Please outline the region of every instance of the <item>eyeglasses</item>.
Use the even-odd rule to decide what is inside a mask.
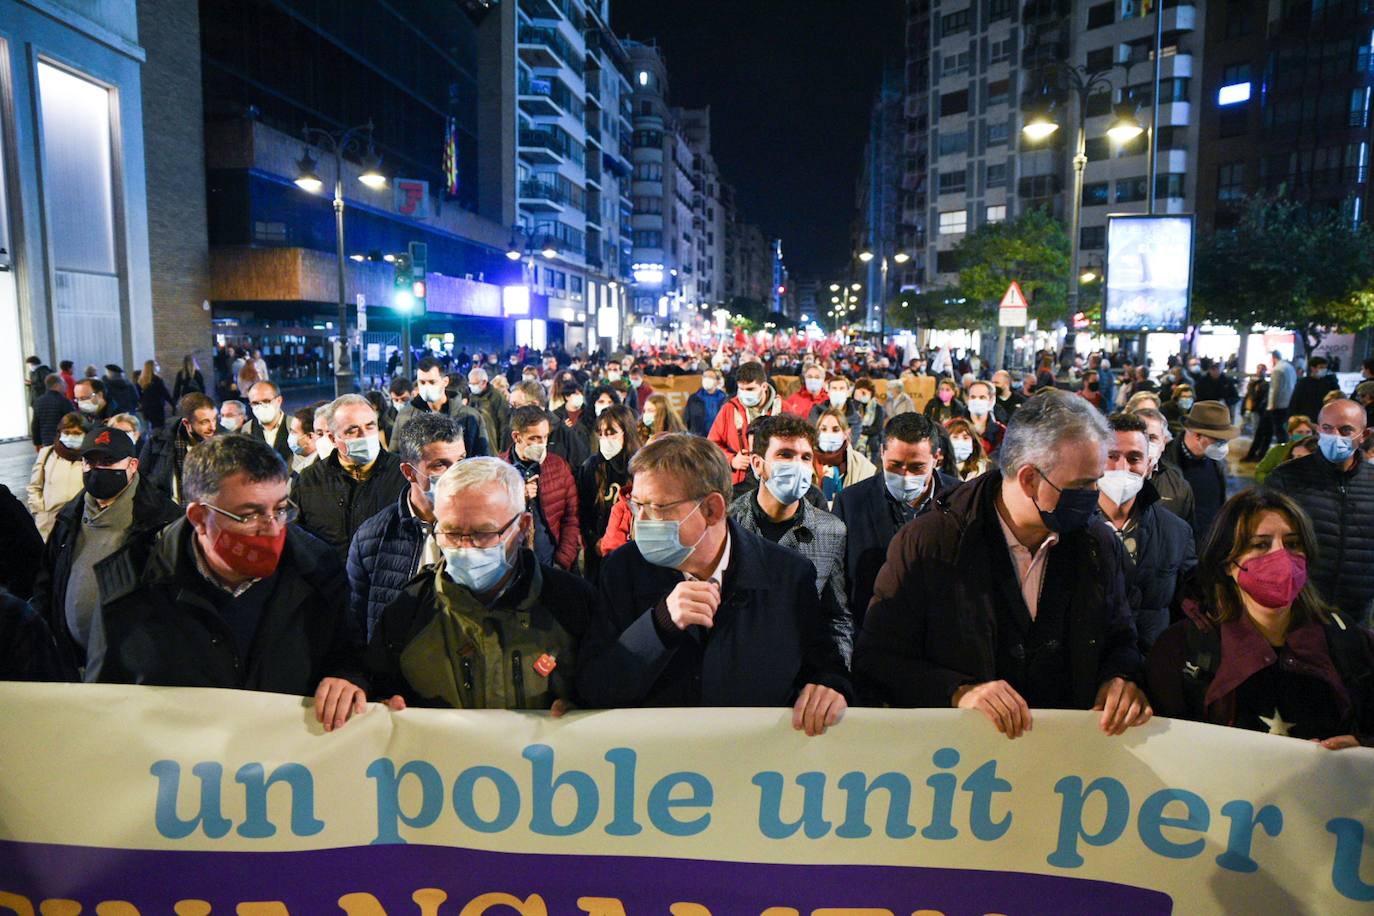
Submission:
[[[483,549],[491,548],[499,544],[506,531],[520,518],[523,512],[517,512],[506,524],[493,531],[463,532],[448,530],[435,530],[434,536],[436,542],[442,549],[456,549],[467,546]]]
[[[284,526],[296,520],[299,510],[297,505],[288,500],[286,505],[269,512],[256,512],[245,515],[239,515],[209,503],[200,504],[237,524],[253,528],[261,528],[269,519],[279,526]]]
[[[665,504],[657,505],[640,502],[632,498],[628,500],[629,505],[635,520],[639,520],[649,513],[647,520],[662,520],[665,513],[672,508],[687,503],[704,501],[704,496],[689,497]]]

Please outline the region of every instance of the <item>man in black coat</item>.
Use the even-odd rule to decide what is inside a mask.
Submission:
[[[318,460],[299,474],[292,487],[292,500],[299,508],[299,525],[333,547],[341,563],[346,561],[352,537],[366,520],[394,504],[409,485],[401,470],[401,462],[395,455],[381,449],[377,413],[371,404],[359,394],[345,394],[328,405],[326,416],[329,438],[335,447],[328,457]]]
[[[1203,543],[1214,519],[1227,497],[1227,459],[1230,441],[1239,435],[1239,429],[1232,426],[1229,408],[1217,401],[1198,401],[1182,420],[1183,432],[1166,447],[1161,460],[1180,471],[1193,496],[1193,516],[1191,520],[1195,543]]]
[[[1268,476],[1265,485],[1294,499],[1310,517],[1319,549],[1316,558],[1308,557],[1310,580],[1325,599],[1367,627],[1374,617],[1374,464],[1365,461],[1359,447],[1370,437],[1363,408],[1355,402],[1341,398],[1326,405],[1318,415],[1319,452],[1283,463]]]
[[[179,503],[183,503],[181,488],[182,471],[188,451],[197,444],[215,436],[217,413],[213,401],[202,392],[191,392],[182,396],[177,405],[176,418],[160,430],[145,438],[139,461],[145,480],[165,496]]]
[[[900,528],[932,506],[935,497],[958,486],[960,479],[938,470],[943,459],[938,432],[932,420],[922,414],[912,412],[895,416],[886,424],[881,452],[881,472],[842,490],[836,498],[832,511],[847,527],[846,570],[849,586],[849,605],[857,633],[861,628],[873,591],[873,584],[885,560],[888,546]]]
[[[440,413],[450,417],[461,428],[466,455],[471,458],[495,454],[486,432],[486,422],[481,412],[465,403],[467,388],[461,376],[451,377],[435,357],[426,357],[417,365],[416,393],[409,403],[398,409],[387,442],[395,441],[411,418],[426,413]]]
[[[138,410],[140,398],[138,388],[125,377],[123,368],[116,364],[107,364],[105,381],[106,397],[109,404],[111,415],[119,413],[133,413]]]
[[[62,419],[77,408],[65,395],[65,383],[60,374],[51,373],[43,380],[44,390],[34,401],[31,428],[31,439],[37,451],[44,446],[52,445],[56,440]]]
[[[1320,413],[1324,405],[1326,395],[1330,392],[1339,390],[1339,383],[1334,374],[1330,372],[1327,358],[1315,355],[1308,363],[1308,375],[1298,380],[1294,388],[1289,407],[1289,416],[1305,416],[1315,419]]]
[[[44,553],[45,545],[32,516],[18,498],[4,485],[0,485],[0,530],[6,532],[5,550],[0,551],[0,586],[22,600],[27,600],[32,593],[32,587]]]
[[[1146,478],[1150,469],[1147,425],[1140,417],[1118,413],[1109,418],[1115,441],[1108,446],[1107,469],[1099,483],[1099,508],[1121,541],[1126,553],[1126,585],[1141,654],[1146,657],[1156,640],[1177,616],[1184,582],[1198,563],[1190,524],[1159,505],[1159,493]]]
[[[184,475],[187,503],[184,517],[165,529],[145,561],[126,550],[111,556],[98,567],[101,607],[92,630],[86,681],[242,689],[300,695],[315,694],[327,729],[366,707],[365,681],[359,656],[349,640],[346,620],[347,582],[342,566],[328,546],[290,524],[296,511],[287,498],[289,471],[280,457],[262,441],[237,435],[216,438],[190,452]]]
[[[1211,361],[1204,373],[1196,381],[1194,386],[1195,396],[1198,401],[1216,400],[1226,404],[1228,408],[1233,408],[1241,400],[1235,379],[1222,373],[1222,364],[1218,361]]]
[[[683,433],[664,435],[642,448],[632,460],[636,539],[605,559],[600,573],[598,606],[581,650],[578,691],[586,705],[605,708],[637,706],[793,706],[793,727],[817,735],[839,720],[853,695],[840,638],[848,621],[826,620],[817,592],[815,568],[804,557],[745,531],[727,518],[732,476],[721,449],[706,439]]]
[[[891,544],[855,652],[855,674],[862,688],[894,706],[978,709],[1009,737],[1016,738],[1031,726],[1031,708],[1101,709],[1101,729],[1115,735],[1150,718],[1150,706],[1138,685],[1142,664],[1126,598],[1123,548],[1097,513],[1096,483],[1103,473],[1110,431],[1103,416],[1088,401],[1049,390],[1032,398],[1011,418],[1001,450],[1002,469],[982,476],[938,499],[936,507],[903,528]]]

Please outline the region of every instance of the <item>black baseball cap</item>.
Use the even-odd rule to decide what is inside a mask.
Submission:
[[[135,450],[132,438],[122,429],[102,425],[94,428],[86,434],[81,449],[83,459],[97,459],[111,463],[135,456]]]

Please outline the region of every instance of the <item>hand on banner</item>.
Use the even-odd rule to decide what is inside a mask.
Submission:
[[[404,697],[398,694],[393,696],[384,703],[388,709],[392,711],[397,712],[405,710],[407,707]]]
[[[1093,710],[1101,710],[1100,728],[1109,735],[1121,735],[1127,728],[1144,724],[1151,718],[1153,713],[1145,693],[1135,684],[1118,677],[1103,684],[1099,690]]]
[[[1360,747],[1360,741],[1353,735],[1341,735],[1325,739],[1311,739],[1312,743],[1315,743],[1329,750],[1339,750]]]
[[[1031,712],[1027,703],[1006,681],[999,680],[961,687],[954,693],[953,706],[962,709],[977,709],[990,719],[1000,732],[1014,739],[1031,730],[1033,725]]]
[[[677,584],[667,597],[666,602],[669,615],[674,625],[680,630],[684,630],[689,626],[698,625],[710,628],[713,624],[713,617],[720,603],[720,588],[715,582],[684,581]]]
[[[314,697],[314,709],[317,721],[323,724],[325,730],[330,731],[342,727],[355,714],[362,714],[366,709],[367,700],[365,691],[348,680],[340,678],[327,677],[321,680]]]
[[[571,703],[566,700],[559,698],[554,701],[550,710],[551,717],[556,719],[562,717],[574,709]]]
[[[817,684],[808,684],[803,689],[794,706],[792,723],[795,730],[804,730],[808,737],[824,734],[827,728],[838,723],[847,709],[847,702],[843,694],[829,687]]]

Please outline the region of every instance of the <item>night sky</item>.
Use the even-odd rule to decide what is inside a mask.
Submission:
[[[712,106],[712,148],[724,180],[735,186],[737,202],[746,219],[760,224],[769,236],[782,238],[785,262],[794,277],[803,279],[824,274],[845,264],[850,256],[849,227],[855,212],[855,185],[867,136],[869,114],[885,61],[900,67],[902,56],[902,0],[612,0],[611,25],[617,34],[643,41],[656,38],[669,72],[670,104],[686,107]]]

